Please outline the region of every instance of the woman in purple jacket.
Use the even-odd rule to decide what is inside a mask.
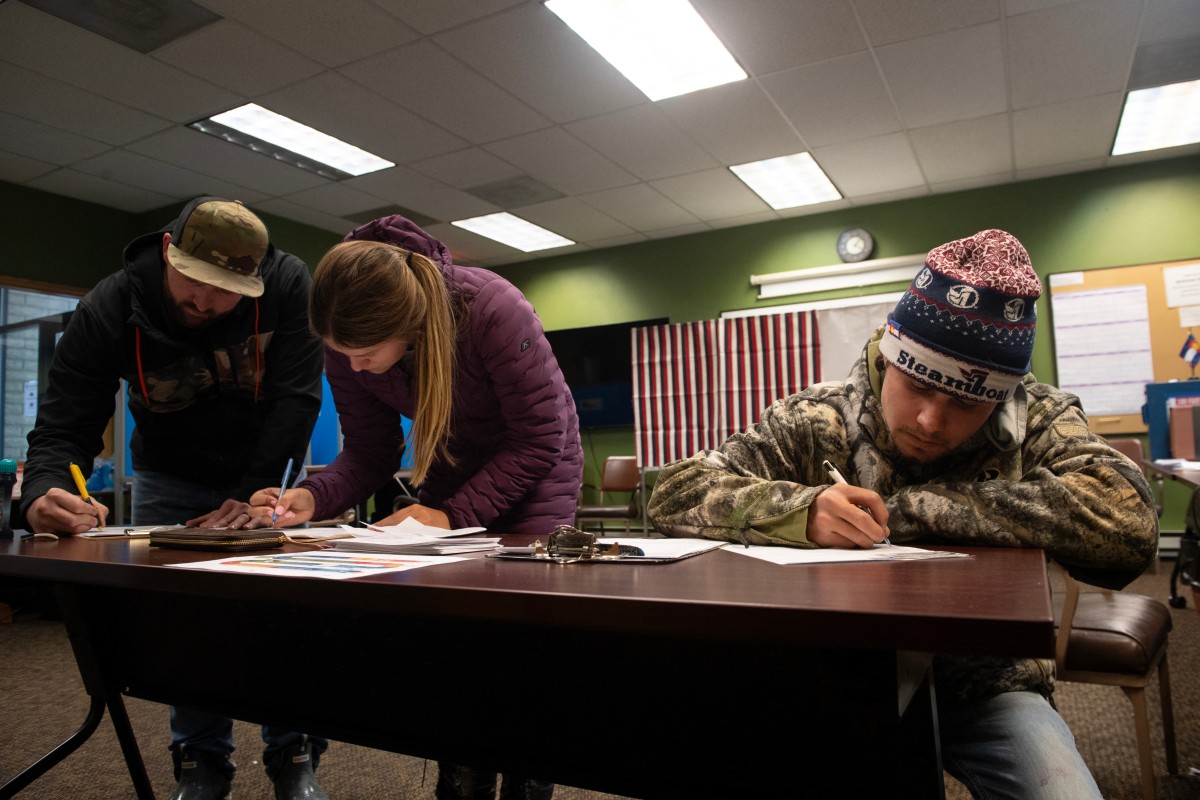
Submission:
[[[412,418],[413,483],[418,486],[418,501],[381,522],[391,525],[410,515],[422,523],[448,528],[483,526],[493,532],[549,534],[557,524],[572,524],[582,475],[582,455],[574,403],[533,308],[514,285],[488,270],[455,267],[445,246],[403,216],[389,216],[357,228],[323,257],[315,272],[309,307],[310,326],[326,343],[325,371],[336,403],[343,436],[343,450],[326,469],[300,482],[279,501],[280,522],[288,525],[335,516],[361,502],[392,477],[405,444],[399,416]],[[260,492],[253,505],[274,507],[277,489]]]
[[[324,256],[316,268],[309,305],[310,326],[326,344],[325,369],[339,413],[344,449],[325,470],[304,480],[277,500],[278,489],[258,491],[250,501],[261,512],[279,511],[279,524],[291,525],[331,517],[362,501],[391,478],[405,444],[399,416],[412,418],[413,483],[419,487],[417,501],[378,523],[392,525],[410,516],[425,524],[446,528],[482,526],[493,532],[549,534],[557,524],[572,524],[582,475],[582,454],[574,403],[534,309],[512,284],[487,270],[455,267],[444,245],[402,216],[387,216],[356,229]],[[496,774],[439,762],[438,800],[494,796]],[[501,790],[501,800],[550,800],[554,785],[505,775]]]

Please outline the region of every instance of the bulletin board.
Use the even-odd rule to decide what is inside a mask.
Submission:
[[[1144,383],[1183,380],[1199,374],[1179,355],[1190,330],[1200,339],[1200,259],[1050,274],[1050,300],[1054,325],[1054,347],[1060,387],[1080,396],[1093,432],[1100,434],[1144,433],[1147,429],[1139,407],[1144,400],[1144,384],[1136,385],[1139,372],[1145,374]],[[1136,308],[1144,296],[1144,310]],[[1093,386],[1081,377],[1092,376]],[[1133,407],[1131,397],[1142,397]],[[1110,385],[1099,386],[1103,380],[1113,381]]]

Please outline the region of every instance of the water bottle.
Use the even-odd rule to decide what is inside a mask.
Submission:
[[[12,496],[17,477],[17,466],[15,461],[11,459],[1,459],[0,464],[0,492],[2,492],[2,505],[0,505],[0,540],[10,540],[14,538],[11,522],[11,510]]]

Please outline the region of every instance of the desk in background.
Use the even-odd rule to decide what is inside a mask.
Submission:
[[[1187,526],[1180,540],[1178,551],[1170,579],[1169,605],[1174,608],[1186,608],[1186,598],[1177,591],[1177,586],[1181,577],[1192,586],[1192,591],[1195,604],[1200,610],[1200,590],[1194,584],[1194,579],[1200,576],[1194,575],[1182,575],[1182,570],[1186,562],[1194,561],[1200,558],[1200,532]],[[1192,491],[1191,503],[1197,503],[1196,491],[1200,491],[1200,470],[1190,469],[1159,464],[1152,460],[1144,460],[1141,465],[1147,470],[1148,474],[1178,482]]]
[[[0,545],[0,573],[54,583],[94,711],[111,714],[140,798],[153,796],[123,707],[122,693],[417,756],[477,765],[580,787],[641,798],[792,796],[799,782],[834,773],[840,788],[944,796],[929,666],[932,653],[1053,657],[1053,623],[1044,557],[1040,550],[961,548],[975,558],[949,561],[781,567],[722,550],[670,564],[552,564],[472,558],[453,564],[342,582],[170,569],[167,564],[212,559],[218,554],[152,549],[147,542],[69,539]]]

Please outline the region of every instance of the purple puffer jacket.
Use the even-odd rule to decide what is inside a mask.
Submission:
[[[534,309],[515,286],[488,270],[454,266],[445,246],[409,220],[399,215],[379,219],[353,230],[345,239],[384,240],[429,257],[440,267],[449,290],[466,298],[469,320],[458,344],[449,448],[457,462],[453,467],[435,460],[418,492],[419,502],[447,513],[452,527],[483,526],[496,533],[549,533],[556,525],[572,523],[582,476],[582,453],[574,402]],[[363,500],[391,479],[403,441],[398,415],[412,417],[415,407],[411,354],[382,375],[352,371],[347,358],[326,348],[325,366],[343,433],[343,449],[328,468],[298,484],[312,492],[316,500],[315,519],[328,518]]]

